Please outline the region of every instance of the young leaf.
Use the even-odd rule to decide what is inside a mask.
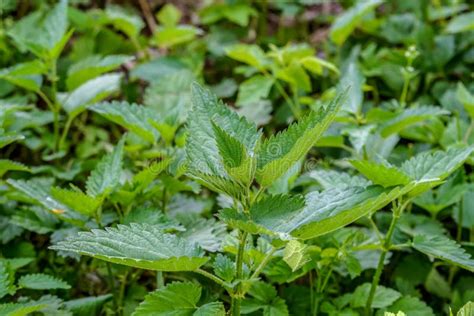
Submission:
[[[8,264],[6,262],[0,261],[0,299],[9,294],[12,295],[16,292],[16,288],[13,284],[13,275],[10,271]]]
[[[201,183],[216,191],[225,193],[232,196],[238,196],[242,190],[241,186],[230,178],[227,172],[220,155],[212,122],[223,130],[229,135],[239,141],[245,148],[249,156],[253,155],[260,135],[255,126],[239,116],[217,100],[216,96],[194,83],[192,91],[194,105],[188,124],[188,135],[186,143],[186,151],[188,163],[188,174]]]
[[[108,300],[113,297],[110,293],[105,295],[95,296],[89,297],[85,297],[67,301],[65,303],[65,307],[76,315],[79,316],[84,316],[95,315],[99,313],[98,309]]]
[[[173,282],[165,287],[149,294],[145,298],[145,299],[135,310],[131,316],[143,316],[154,315],[158,316],[173,315],[187,315],[202,316],[206,315],[225,316],[225,312],[223,304],[219,302],[209,303],[199,307],[197,306],[201,296],[201,288],[198,284],[189,282]]]
[[[388,164],[380,164],[373,162],[365,160],[350,160],[351,164],[361,173],[375,184],[380,185],[384,187],[389,187],[399,185],[404,185],[408,184],[411,180],[408,176],[396,168]]]
[[[466,32],[474,29],[474,12],[469,12],[467,13],[461,14],[453,18],[449,23],[446,28],[446,32],[451,33],[455,33]]]
[[[366,1],[359,1],[356,5],[345,12],[336,19],[331,28],[330,35],[331,40],[335,42],[336,44],[341,45],[353,31],[357,26],[364,15],[368,13],[383,2],[383,0],[368,0]]]
[[[309,173],[310,177],[318,181],[321,186],[325,189],[339,188],[341,189],[349,187],[358,187],[356,186],[364,187],[368,186],[372,184],[369,180],[357,175],[353,176],[345,172],[340,172],[332,170],[314,170]]]
[[[293,272],[297,270],[307,263],[312,260],[311,259],[307,252],[307,246],[303,243],[296,240],[290,240],[285,247],[283,255],[284,255],[283,260],[291,267]]]
[[[407,296],[403,296],[392,304],[386,309],[386,313],[391,312],[395,313],[399,311],[402,311],[411,316],[434,316],[433,310],[417,297]]]
[[[26,166],[21,163],[6,159],[0,159],[0,177],[1,177],[8,171],[24,171],[29,172],[32,170]]]
[[[38,290],[61,289],[71,289],[70,285],[64,281],[58,278],[49,275],[43,274],[29,274],[21,277],[18,282],[18,287]]]
[[[463,248],[454,241],[444,236],[436,235],[437,236],[418,235],[413,240],[412,246],[417,250],[427,255],[446,261],[451,264],[459,266],[474,273],[474,259],[472,259],[470,254],[466,252]]]
[[[62,103],[63,108],[70,116],[74,117],[84,111],[88,106],[105,98],[111,94],[119,90],[121,78],[122,78],[121,74],[106,74],[90,80],[84,83],[76,89],[63,97],[64,101]]]
[[[121,139],[112,152],[103,157],[96,167],[91,173],[86,182],[87,194],[94,197],[104,196],[110,193],[118,184],[120,179],[120,175],[122,171],[122,160],[125,137]]]
[[[214,272],[217,276],[221,278],[227,282],[231,282],[234,278],[236,273],[236,268],[235,264],[230,258],[226,256],[218,253],[213,264]]]
[[[324,108],[317,112],[312,112],[306,117],[299,122],[292,125],[286,130],[265,140],[261,146],[258,156],[256,177],[259,183],[265,187],[270,185],[287,171],[293,165],[307,154],[331,123],[336,116],[337,112],[344,100],[347,93],[347,91],[340,94],[335,98]]]
[[[68,251],[89,256],[110,262],[138,268],[161,271],[194,271],[208,261],[202,250],[193,243],[188,242],[174,235],[163,233],[161,226],[155,226],[144,224],[131,224],[130,226],[120,225],[115,228],[107,228],[104,230],[95,229],[90,232],[80,232],[75,236],[70,237],[50,247],[50,249]]]
[[[244,81],[240,86],[236,104],[240,106],[245,106],[253,104],[263,99],[267,98],[271,88],[274,82],[274,78],[269,78],[262,75],[256,75]]]
[[[48,306],[47,304],[41,303],[33,304],[35,303],[7,303],[5,304],[0,304],[0,315],[5,316],[25,316],[33,314],[35,312],[40,311]]]
[[[131,104],[124,101],[120,102],[116,100],[111,102],[104,102],[95,104],[89,109],[103,116],[107,119],[124,127],[151,143],[155,143],[159,136],[157,132],[149,122],[149,120],[157,121],[158,117],[151,111],[147,108],[133,103]]]
[[[474,119],[474,95],[470,93],[464,85],[460,82],[457,87],[456,94],[457,100],[463,104],[464,108],[471,118],[472,119]]]
[[[37,60],[14,65],[14,66],[2,69],[0,71],[0,79],[3,79],[11,83],[27,90],[30,90],[35,92],[39,92],[41,87],[42,81],[42,74],[46,73],[46,68],[45,64]]]
[[[93,216],[98,208],[99,208],[102,202],[100,199],[85,194],[79,190],[72,190],[64,189],[57,187],[53,187],[51,190],[51,194],[56,200],[74,210],[86,216]]]
[[[276,315],[287,316],[289,315],[288,308],[285,301],[277,295],[277,292],[273,286],[264,282],[258,281],[253,283],[248,293],[251,298],[245,299],[242,303],[242,314],[249,314],[257,311],[262,309],[263,315]]]
[[[258,69],[263,69],[267,63],[265,54],[261,48],[256,45],[252,45],[238,44],[226,49],[226,54],[231,58],[247,64],[254,67]]]

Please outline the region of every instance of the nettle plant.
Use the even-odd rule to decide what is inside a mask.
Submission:
[[[372,283],[360,285],[352,295],[353,307],[369,315],[374,309],[388,306],[400,297],[399,293],[379,285],[387,253],[392,251],[412,249],[474,272],[474,260],[454,241],[442,235],[435,236],[406,232],[403,243],[394,243],[392,238],[400,218],[408,211],[414,198],[440,184],[463,163],[473,151],[473,147],[454,146],[446,151],[423,152],[396,167],[385,161],[351,160],[352,165],[367,178],[333,171],[320,172],[316,175],[324,189],[304,194],[270,194],[269,187],[303,159],[335,118],[348,92],[342,92],[317,111],[312,111],[287,129],[267,138],[263,137],[262,131],[219,101],[212,93],[194,83],[192,90],[193,107],[187,123],[186,156],[186,175],[224,197],[227,206],[218,212],[217,218],[231,229],[221,247],[207,247],[183,234],[183,227],[168,221],[153,224],[135,223],[78,233],[50,247],[55,250],[89,256],[112,263],[143,269],[157,271],[157,290],[148,294],[132,315],[164,315],[171,312],[198,315],[241,315],[261,310],[266,314],[288,315],[287,305],[270,283],[264,282],[270,265],[278,265],[295,273],[289,281],[309,273],[311,294],[311,314],[318,314],[326,286],[334,268],[324,271],[324,258],[332,258],[329,263],[341,256],[342,247],[331,256],[323,255],[317,245],[318,237],[334,232],[362,218],[368,218],[378,238],[375,243],[358,245],[359,250],[377,250],[380,255]],[[387,231],[380,230],[372,219],[374,213],[391,203],[392,219]],[[95,179],[87,187],[102,189],[118,169],[99,168]],[[349,253],[345,258],[350,274],[360,274],[360,265]],[[192,272],[205,287],[194,281],[193,275],[181,274],[176,281],[165,284],[165,279],[175,279],[174,272]],[[112,165],[113,157],[111,161],[103,162],[103,166]],[[55,196],[61,197],[59,190]]]

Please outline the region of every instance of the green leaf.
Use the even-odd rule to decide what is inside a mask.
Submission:
[[[455,33],[466,32],[472,30],[474,30],[474,12],[469,12],[467,13],[461,14],[457,16],[452,19],[451,20],[446,27],[446,32],[451,33]]]
[[[421,107],[412,108],[404,110],[400,114],[393,118],[383,123],[381,127],[382,128],[381,133],[382,137],[387,137],[393,134],[395,134],[410,126],[434,117],[444,115],[448,115],[450,112],[439,107],[431,106],[419,106]]]
[[[157,121],[158,119],[156,115],[146,107],[138,105],[134,103],[131,104],[124,101],[114,101],[110,102],[104,102],[96,104],[90,107],[91,110],[103,116],[107,119],[128,129],[141,137],[147,141],[153,143],[160,137],[153,127],[149,122],[149,120]]]
[[[169,3],[164,6],[161,9],[158,13],[157,16],[158,21],[165,26],[174,26],[178,24],[181,18],[181,12],[172,4]]]
[[[67,39],[70,34],[66,34],[68,24],[67,17],[67,0],[61,0],[53,7],[43,12],[37,11],[23,18],[18,22],[9,30],[8,34],[14,41],[21,50],[27,49],[37,56],[44,58],[57,58],[57,54],[65,43],[65,38]]]
[[[364,76],[358,63],[358,58],[360,54],[360,49],[356,46],[351,52],[350,56],[345,61],[342,67],[342,71],[344,75],[342,76],[338,85],[338,88],[342,90],[342,89],[349,88],[348,95],[345,101],[341,108],[341,111],[345,111],[354,115],[359,116],[361,115],[362,105],[363,107],[364,95],[363,88],[367,79]]]
[[[231,282],[234,278],[236,273],[236,268],[235,264],[233,260],[226,256],[218,253],[213,264],[214,272],[217,276],[221,278],[227,282]]]
[[[135,310],[131,316],[166,315],[187,316],[185,315],[202,316],[206,315],[224,316],[225,312],[223,304],[219,302],[209,303],[199,307],[197,305],[201,296],[201,288],[198,284],[189,282],[174,282],[169,284],[165,287],[149,294],[145,298],[145,299]]]
[[[69,91],[77,88],[86,82],[94,78],[119,67],[119,66],[132,60],[133,58],[132,56],[122,55],[112,55],[102,56],[95,55],[84,58],[72,65],[68,69],[66,84]]]
[[[311,92],[311,82],[310,78],[301,65],[297,63],[293,63],[288,66],[284,68],[277,71],[276,73],[276,77],[289,83],[295,93],[300,90],[307,92]]]
[[[305,244],[300,242],[296,240],[290,240],[287,244],[284,249],[283,256],[283,260],[291,267],[293,272],[297,270],[307,263],[307,262],[311,261],[311,258],[307,252],[307,248],[308,248]]]
[[[474,147],[452,147],[445,151],[424,152],[419,154],[402,164],[399,170],[406,174],[411,178],[415,180],[430,180],[434,179],[439,180],[443,180],[463,164],[473,151]]]
[[[469,92],[464,85],[460,82],[459,82],[457,86],[456,95],[457,100],[463,105],[465,109],[468,113],[472,120],[473,118],[474,120],[474,95]]]
[[[466,252],[463,248],[454,241],[444,236],[436,235],[438,236],[417,235],[413,240],[412,247],[425,254],[447,262],[451,264],[459,266],[474,273],[474,259],[472,259],[470,254]]]
[[[323,74],[323,69],[326,68],[332,71],[337,74],[339,74],[340,73],[337,67],[333,64],[325,60],[319,58],[315,56],[308,56],[300,60],[300,61],[304,68],[316,74],[321,75]]]
[[[58,187],[53,187],[51,190],[51,194],[56,200],[83,215],[91,217],[95,215],[95,213],[102,203],[101,199],[100,199],[87,195],[78,189],[74,190],[63,189]]]
[[[116,5],[108,5],[104,13],[106,18],[107,23],[112,24],[114,28],[125,33],[128,37],[133,38],[137,37],[139,33],[144,26],[144,23],[141,17],[138,15],[128,11],[123,7]]]
[[[256,75],[241,83],[237,99],[237,105],[242,106],[250,105],[268,97],[271,88],[274,82],[273,78],[260,75]]]
[[[71,289],[70,285],[64,281],[58,278],[45,274],[29,274],[21,277],[18,281],[18,287],[39,290],[62,289]]]
[[[6,159],[0,159],[0,177],[2,177],[6,172],[11,171],[22,171],[31,172],[31,169],[21,163]]]
[[[245,63],[258,69],[264,69],[267,62],[265,54],[261,48],[256,45],[252,45],[238,44],[226,49],[226,54],[231,58],[238,61]]]
[[[70,116],[74,117],[84,111],[88,106],[105,98],[119,90],[121,78],[122,78],[121,74],[106,74],[90,80],[86,82],[70,93],[64,96],[63,99],[62,105],[64,109]]]
[[[107,228],[104,230],[95,229],[90,232],[80,232],[75,236],[70,237],[50,247],[50,249],[68,251],[89,256],[110,262],[138,268],[161,271],[191,271],[195,270],[207,262],[209,258],[203,257],[203,251],[194,244],[188,242],[174,235],[163,233],[161,226],[155,226],[144,224],[132,224],[130,226],[118,225],[117,228]]]
[[[258,141],[260,137],[261,133],[257,131],[256,126],[248,122],[229,109],[212,94],[208,91],[195,84],[192,89],[194,106],[188,122],[188,136],[186,142],[186,150],[188,165],[188,174],[201,183],[216,191],[225,193],[232,196],[238,196],[242,190],[241,186],[232,180],[225,167],[221,157],[215,135],[213,124],[218,126],[230,136],[234,138],[244,145],[246,151],[249,156],[253,156]]]
[[[293,124],[284,131],[265,140],[261,146],[258,156],[256,177],[259,183],[265,187],[270,185],[280,177],[298,161],[304,157],[322,135],[332,122],[336,115],[338,110],[343,102],[347,92],[340,94],[325,107],[317,112],[312,112],[306,117],[299,122]]]
[[[471,302],[466,303],[457,313],[456,315],[459,316],[469,316],[473,314],[474,310],[474,302],[470,301]]]
[[[2,148],[16,141],[25,139],[26,138],[22,135],[15,133],[4,133],[2,129],[0,129],[0,148]]]
[[[392,289],[379,285],[376,289],[374,298],[372,304],[372,308],[383,308],[389,306],[402,296],[400,293]],[[352,305],[354,308],[365,307],[367,302],[371,286],[371,283],[364,283],[356,288],[353,294]]]
[[[35,312],[40,311],[49,305],[42,303],[32,304],[34,303],[7,303],[5,304],[0,304],[0,315],[5,316],[25,316],[30,315]]]
[[[382,0],[365,0],[361,1],[358,1],[356,5],[345,12],[337,18],[331,26],[330,35],[331,40],[337,44],[341,45],[359,24],[361,19],[367,14],[374,9],[384,1]]]
[[[87,194],[94,197],[104,196],[110,193],[119,183],[122,170],[122,160],[125,137],[121,139],[112,152],[103,157],[91,173],[86,182]]]
[[[309,173],[310,177],[318,181],[321,186],[325,189],[337,188],[341,189],[349,187],[358,187],[356,186],[364,187],[368,186],[372,184],[369,180],[357,175],[353,176],[345,172],[341,172],[332,170],[314,170]]]
[[[46,74],[46,66],[41,62],[37,60],[34,61],[17,64],[11,67],[2,69],[0,71],[0,79],[3,79],[9,82],[22,88],[36,92],[40,92],[42,81],[41,75]]]
[[[433,310],[422,301],[418,298],[410,296],[403,296],[387,308],[386,311],[395,313],[399,311],[403,311],[406,315],[413,316],[434,316]]]
[[[281,298],[277,296],[277,292],[273,286],[265,282],[257,281],[258,282],[253,282],[251,287],[248,292],[248,293],[251,298],[246,298],[242,303],[242,314],[249,314],[257,311],[262,309],[263,315],[274,316],[289,316],[288,308],[285,301]]]
[[[180,26],[166,27],[158,27],[155,35],[156,43],[159,47],[166,48],[175,46],[184,43],[188,42],[192,40],[200,33],[199,29],[192,26],[186,25],[178,25]]]
[[[212,124],[217,145],[222,161],[226,171],[235,181],[240,182],[244,185],[250,184],[253,179],[256,165],[254,158],[249,156],[245,147],[241,142],[228,134],[213,122]]]
[[[113,296],[110,293],[105,295],[95,296],[89,297],[85,297],[67,301],[65,303],[66,308],[74,313],[74,315],[81,316],[85,316],[94,315],[98,314],[101,306],[108,300]]]
[[[404,185],[408,184],[411,180],[408,176],[399,170],[395,167],[387,163],[385,164],[380,164],[373,162],[365,160],[350,160],[351,164],[361,173],[375,184],[380,185],[384,187],[389,187],[399,185]]]
[[[16,292],[16,288],[13,284],[13,274],[10,270],[7,262],[1,261],[0,262],[0,299],[9,294],[12,295]]]

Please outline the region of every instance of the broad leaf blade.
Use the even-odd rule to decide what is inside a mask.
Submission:
[[[18,285],[23,288],[33,289],[38,290],[61,289],[71,289],[70,285],[64,281],[58,278],[49,275],[43,274],[29,274],[21,277],[18,282]]]
[[[414,238],[412,245],[415,249],[428,255],[446,261],[451,264],[459,266],[474,273],[474,260],[469,253],[468,253],[459,245],[455,241],[443,236],[435,236],[419,235]]]
[[[161,271],[194,271],[208,261],[201,249],[195,245],[174,235],[163,233],[162,227],[143,224],[132,224],[130,226],[120,225],[116,228],[107,228],[104,230],[95,229],[90,232],[81,232],[76,235],[56,244],[49,248],[56,250],[70,251],[76,253],[89,256],[110,262],[138,268]]]
[[[352,160],[351,163],[356,169],[375,184],[380,185],[384,187],[388,187],[400,185],[404,185],[408,184],[411,180],[408,176],[393,166],[381,164],[365,160]]]
[[[268,186],[285,173],[291,166],[304,157],[322,135],[332,122],[345,98],[347,91],[340,94],[335,98],[324,108],[317,112],[312,112],[305,118],[301,121],[292,125],[286,130],[264,141],[258,155],[256,176],[259,183],[263,186]]]

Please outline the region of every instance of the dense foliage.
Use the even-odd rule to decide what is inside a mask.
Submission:
[[[101,1],[79,0],[24,1],[0,0],[0,256],[0,315],[332,315],[474,315],[474,162],[474,6],[468,2],[447,0],[249,1]]]

